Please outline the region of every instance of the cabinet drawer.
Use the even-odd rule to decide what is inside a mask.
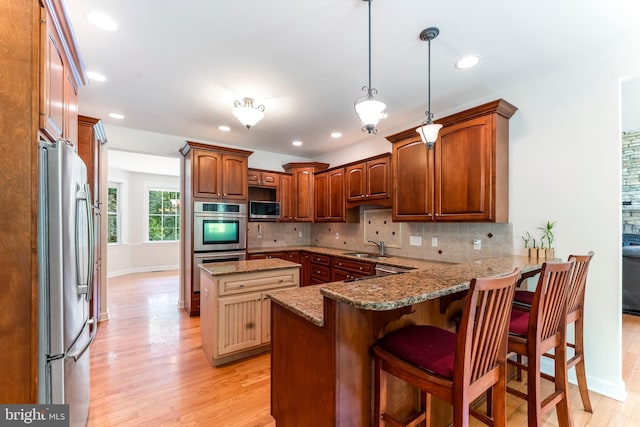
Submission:
[[[296,269],[281,270],[273,272],[263,272],[249,273],[241,276],[233,275],[219,280],[218,295],[222,296],[262,290],[274,289],[283,287],[298,286],[299,282],[299,272],[297,267]]]
[[[323,281],[319,283],[326,283],[331,281],[331,276],[330,272],[331,270],[329,266],[320,265],[316,264],[311,264],[311,277],[314,279],[318,279]]]
[[[375,264],[366,262],[361,262],[340,258],[335,257],[333,260],[332,266],[338,269],[351,271],[365,275],[370,275],[374,274],[375,270]]]
[[[311,260],[312,264],[319,264],[323,265],[330,266],[331,257],[329,256],[324,255],[312,254],[311,256]]]

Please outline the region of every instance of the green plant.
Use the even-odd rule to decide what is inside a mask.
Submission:
[[[529,248],[529,243],[531,240],[531,236],[529,232],[526,232],[526,235],[521,236],[524,242],[524,246],[525,248]]]
[[[546,238],[546,239],[548,243],[548,247],[551,248],[553,247],[554,237],[553,228],[556,222],[547,221],[546,225],[543,227],[538,227],[538,229],[542,231],[544,233],[542,237],[541,236],[541,240]]]

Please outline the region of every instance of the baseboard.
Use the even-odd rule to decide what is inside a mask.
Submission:
[[[603,395],[624,403],[628,395],[626,388],[625,382],[621,380],[616,383],[596,377],[587,375],[587,383],[589,391]],[[554,365],[552,360],[544,357],[541,361],[541,371],[548,374],[553,375],[554,371]],[[574,368],[569,371],[569,383],[577,385],[577,379]]]
[[[115,271],[107,271],[107,278],[110,278],[128,274],[135,273],[144,273],[160,271],[175,270],[179,269],[179,265],[166,265],[162,266],[155,266],[141,267],[121,270]]]

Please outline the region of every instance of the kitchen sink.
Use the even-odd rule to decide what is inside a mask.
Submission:
[[[367,253],[360,252],[357,252],[353,253],[344,253],[344,255],[353,256],[360,258],[379,258],[381,257],[377,254]]]

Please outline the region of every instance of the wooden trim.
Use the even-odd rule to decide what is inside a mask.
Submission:
[[[503,99],[499,99],[494,101],[477,106],[445,117],[437,120],[434,122],[446,126],[450,126],[463,121],[489,114],[496,113],[504,118],[509,119],[517,110],[517,108]],[[419,137],[415,129],[420,125],[417,125],[395,134],[385,137],[390,143],[395,143],[406,140],[409,138]]]
[[[79,124],[83,123],[88,124],[93,127],[96,139],[102,146],[108,142],[104,128],[101,119],[94,118],[88,116],[78,115],[78,122]]]
[[[329,168],[330,164],[319,162],[292,162],[286,164],[282,166],[285,171],[289,173],[291,169],[296,168],[315,168],[314,172],[318,171],[322,171]]]
[[[254,152],[235,148],[212,145],[204,143],[189,141],[187,140],[184,146],[178,151],[184,156],[193,148],[197,148],[229,154],[229,153],[248,157]]]

